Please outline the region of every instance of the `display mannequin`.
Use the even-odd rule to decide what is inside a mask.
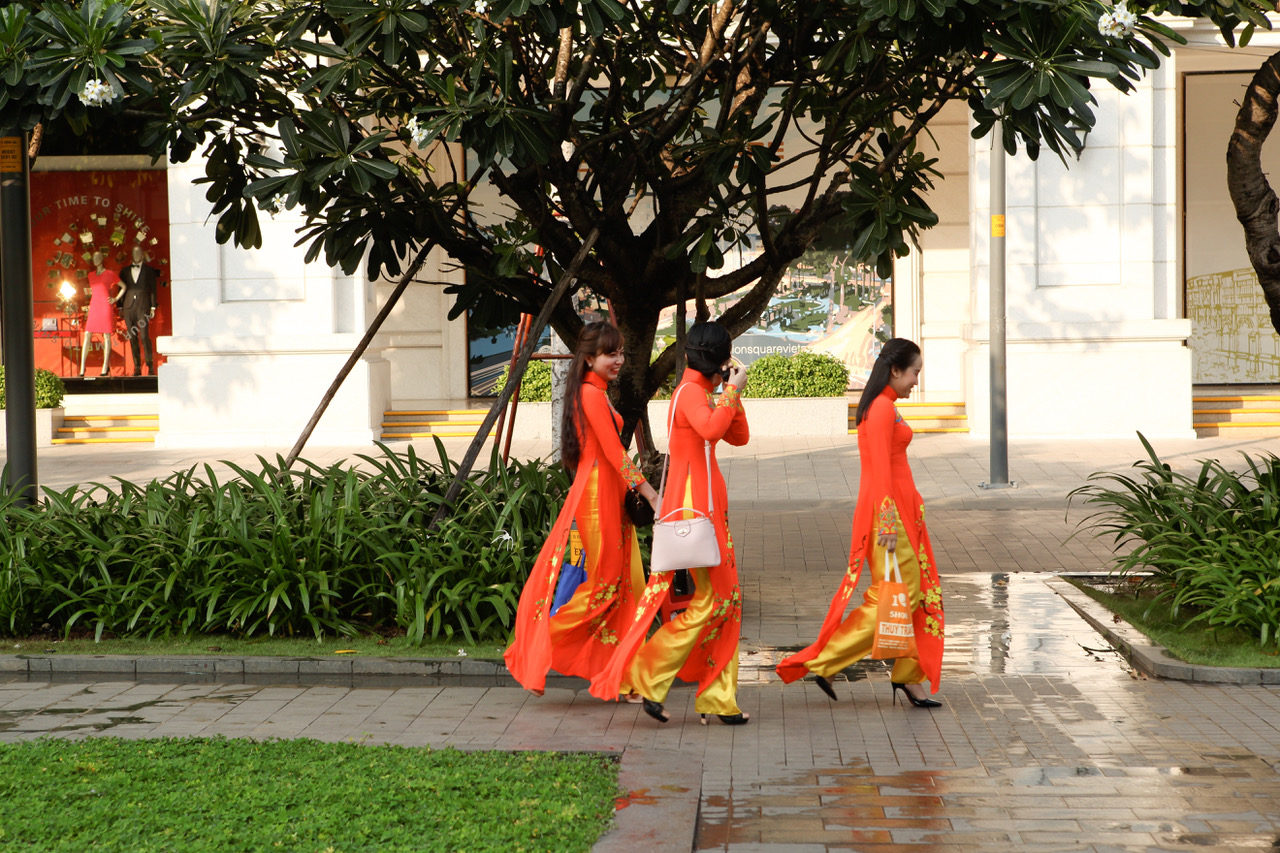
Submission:
[[[129,341],[133,367],[132,376],[142,376],[139,348],[140,340],[148,374],[155,376],[153,348],[149,328],[150,320],[154,318],[156,307],[156,293],[159,271],[145,262],[147,258],[141,246],[134,246],[132,250],[132,264],[121,269],[120,274],[124,287],[121,309]]]
[[[115,315],[114,304],[124,295],[124,286],[115,272],[105,268],[103,251],[95,251],[92,256],[94,270],[89,273],[88,280],[90,287],[90,303],[84,333],[81,355],[80,378],[85,376],[87,357],[92,336],[96,334],[101,336],[104,355],[101,376],[107,376],[110,370],[111,336],[115,328]],[[110,293],[112,286],[120,287],[114,296]]]

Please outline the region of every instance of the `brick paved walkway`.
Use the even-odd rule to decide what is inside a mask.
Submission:
[[[695,846],[697,850],[1207,850],[1280,849],[1280,690],[1267,687],[1235,687],[1149,680],[1138,676],[1043,583],[1039,572],[1100,569],[1109,552],[1087,536],[1067,540],[1078,512],[1065,519],[1065,495],[1095,469],[1125,467],[1142,452],[1137,442],[1015,444],[1009,464],[1019,489],[983,492],[987,448],[967,438],[920,438],[911,453],[926,501],[946,598],[949,635],[939,710],[927,711],[892,704],[884,665],[869,662],[836,681],[838,704],[807,683],[783,687],[770,673],[777,656],[811,640],[846,558],[858,459],[850,442],[815,442],[804,448],[760,441],[727,457],[733,529],[742,567],[745,607],[741,703],[754,719],[742,728],[698,725],[691,687],[677,687],[668,703],[674,720],[661,727],[632,706],[600,703],[575,686],[550,688],[541,700],[508,686],[458,687],[221,684],[0,682],[0,741],[58,735],[306,737],[469,747],[675,750],[702,767],[702,799]],[[1156,443],[1166,460],[1182,468],[1198,457],[1280,449],[1280,442],[1213,441]],[[61,476],[95,480],[87,460],[114,460],[123,476],[168,464],[165,456],[78,456],[79,471],[59,469],[55,453],[41,460],[46,483]]]

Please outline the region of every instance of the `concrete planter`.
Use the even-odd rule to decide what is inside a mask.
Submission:
[[[40,447],[52,446],[52,440],[57,434],[58,428],[62,426],[65,413],[65,407],[39,409],[35,410],[36,445]],[[0,449],[7,446],[7,430],[0,428]]]
[[[848,436],[848,399],[842,396],[817,398],[746,398],[744,402],[752,436]],[[552,434],[551,423],[551,403],[522,403],[518,407],[513,438],[520,440],[550,440]],[[648,412],[651,427],[656,440],[666,443],[668,400],[651,400]]]

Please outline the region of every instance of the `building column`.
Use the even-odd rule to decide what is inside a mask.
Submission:
[[[1022,153],[1007,161],[1007,339],[1009,431],[1011,437],[1133,437],[1138,430],[1151,437],[1192,437],[1190,323],[1170,314],[1170,295],[1177,289],[1177,241],[1169,226],[1176,220],[1176,121],[1173,62],[1169,61],[1137,84],[1136,91],[1126,95],[1098,86],[1097,126],[1088,134],[1083,155],[1065,165],[1047,150],[1035,162]],[[967,401],[972,432],[989,435],[988,331],[984,307],[987,303],[989,139],[970,145],[972,215],[970,220],[974,287],[967,367],[971,392]]]
[[[361,272],[350,276],[319,263],[304,264],[305,247],[294,247],[299,217],[287,211],[273,218],[260,212],[264,248],[250,251],[215,242],[215,224],[201,190],[191,182],[204,174],[200,159],[170,167],[169,189],[173,334],[157,339],[157,349],[169,359],[159,374],[159,430],[156,444],[169,447],[289,446],[296,440],[338,371],[354,349],[375,309],[375,288]],[[310,445],[364,444],[380,437],[382,414],[390,398],[390,371],[380,347],[370,347],[352,371],[313,434]]]

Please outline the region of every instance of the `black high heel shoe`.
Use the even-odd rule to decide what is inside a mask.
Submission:
[[[815,676],[815,683],[833,702],[839,700],[831,684],[825,677],[819,676]]]
[[[896,706],[898,690],[901,690],[913,707],[926,708],[930,708],[941,707],[941,703],[935,700],[927,698],[917,698],[908,691],[906,683],[891,682],[894,703]]]
[[[642,701],[642,707],[646,714],[658,721],[662,723],[667,723],[671,717],[665,711],[662,703],[653,701],[644,697]]]
[[[733,715],[715,715],[724,725],[745,725],[750,719],[749,715],[740,712]],[[709,714],[700,714],[700,721],[701,725],[707,725]]]

